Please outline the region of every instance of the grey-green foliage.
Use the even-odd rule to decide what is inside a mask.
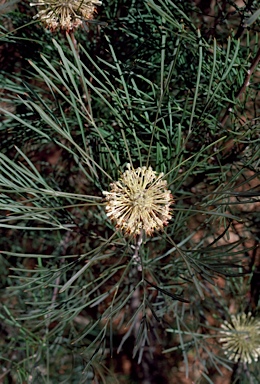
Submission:
[[[212,382],[208,369],[220,370],[222,366],[231,367],[215,341],[218,337],[218,328],[209,324],[207,315],[210,311],[219,325],[224,318],[229,318],[229,298],[237,300],[237,310],[246,310],[245,299],[250,283],[239,275],[251,264],[244,261],[247,248],[245,237],[249,232],[252,239],[259,240],[254,230],[256,218],[250,207],[259,200],[255,184],[259,155],[259,128],[257,114],[242,122],[241,118],[249,100],[256,107],[254,83],[247,90],[242,101],[236,98],[236,93],[241,87],[250,64],[249,57],[256,54],[258,35],[251,32],[241,43],[231,34],[222,44],[215,39],[206,39],[197,28],[192,16],[193,7],[185,9],[171,0],[145,1],[140,8],[133,1],[124,22],[123,34],[134,51],[134,60],[123,57],[112,37],[111,26],[96,39],[104,51],[94,55],[90,44],[78,34],[76,47],[69,36],[60,40],[53,37],[50,55],[44,45],[41,60],[31,60],[25,78],[1,75],[3,87],[2,100],[10,108],[0,107],[4,117],[1,128],[3,150],[0,156],[1,266],[4,276],[0,317],[7,335],[1,358],[17,381],[46,382],[91,382],[94,374],[106,383],[110,374],[102,362],[110,355],[116,357],[134,337],[132,354],[140,364],[159,342],[164,352],[183,356],[187,376],[189,371],[189,352],[194,353],[202,369],[201,382]],[[163,232],[144,239],[139,250],[140,262],[133,256],[140,240],[123,236],[106,217],[102,191],[109,189],[109,183],[119,177],[129,162],[135,166],[150,165],[159,172],[164,172],[176,201],[171,222]],[[220,121],[229,103],[233,108],[229,122],[223,126]],[[234,229],[239,221],[249,230],[234,237]],[[112,15],[121,2],[112,2],[107,11]],[[216,286],[214,278],[223,277],[223,287]],[[231,141],[237,151],[230,154],[227,149]],[[241,279],[244,288],[238,292],[236,279]],[[149,32],[146,43],[142,30],[143,24]],[[257,376],[256,367],[249,373],[252,380]],[[48,157],[55,153],[59,155],[52,163]]]

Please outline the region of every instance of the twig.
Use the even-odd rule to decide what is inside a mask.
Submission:
[[[135,251],[133,257],[133,264],[134,266],[130,276],[134,278],[137,274],[138,271],[142,271],[142,267],[141,260],[139,254],[139,250],[143,240],[143,235],[142,230],[135,246]],[[138,286],[134,291],[133,295],[132,295],[130,307],[131,309],[131,313],[135,313],[137,309],[138,309],[141,302],[140,293],[140,287]],[[139,319],[137,323],[135,326],[135,334],[137,334],[139,326],[140,326],[140,322]]]
[[[248,71],[243,84],[240,89],[237,93],[235,97],[237,99],[239,99],[241,95],[245,92],[246,88],[248,87],[250,83],[250,79],[252,75],[260,60],[260,47]],[[224,115],[220,122],[222,126],[224,126],[229,116],[229,115],[232,111],[232,106],[234,105],[233,103],[229,103]]]
[[[139,250],[143,240],[143,234],[142,229],[139,236],[139,237],[135,246],[135,251],[133,256],[134,264],[136,264],[138,265],[137,268],[138,271],[142,271],[142,267],[141,260],[139,254]]]
[[[152,358],[150,353],[151,345],[148,351],[145,347],[145,339],[143,339],[141,348],[145,349],[142,353],[142,358],[140,362],[141,369],[143,374],[142,383],[145,384],[152,384],[152,370],[154,362]],[[138,271],[142,271],[142,262],[139,253],[140,247],[143,241],[143,231],[141,230],[139,237],[135,245],[135,249],[133,257],[134,265],[132,272],[133,276],[136,276]],[[130,307],[131,309],[131,313],[134,314],[138,309],[140,305],[142,300],[140,286],[138,286],[135,290],[132,296],[131,301]],[[142,319],[139,313],[135,321],[134,328],[133,330],[135,338],[137,338],[138,334],[141,324]]]

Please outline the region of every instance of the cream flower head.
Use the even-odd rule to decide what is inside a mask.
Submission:
[[[37,6],[38,10],[38,14],[34,17],[40,19],[45,25],[48,28],[52,31],[59,29],[66,31],[72,30],[76,28],[82,24],[82,19],[86,20],[92,19],[95,9],[96,4],[101,6],[102,2],[98,0],[39,0],[35,3],[30,3],[30,6]]]
[[[223,344],[223,348],[226,354],[230,360],[237,362],[239,361],[250,364],[253,361],[257,361],[260,355],[260,323],[259,319],[255,319],[250,312],[247,314],[244,313],[240,314],[231,316],[231,324],[226,321],[221,325],[223,337],[219,340]]]
[[[153,171],[151,167],[148,168],[144,166],[133,169],[130,164],[127,164],[127,170],[121,176],[119,180],[110,184],[111,188],[110,192],[104,191],[103,193],[106,197],[107,203],[106,208],[107,216],[116,223],[116,227],[122,230],[127,234],[136,236],[143,230],[147,235],[151,235],[156,230],[162,230],[171,218],[171,206],[174,202],[171,193],[167,188],[167,182],[163,178],[163,172],[158,175]]]

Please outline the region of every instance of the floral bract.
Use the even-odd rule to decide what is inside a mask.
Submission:
[[[115,222],[117,227],[126,233],[134,235],[139,235],[142,229],[147,235],[151,235],[156,230],[162,230],[165,225],[167,225],[171,217],[171,206],[173,202],[173,198],[170,191],[167,188],[167,182],[163,178],[163,172],[158,175],[153,171],[151,167],[139,167],[135,170],[128,163],[127,167],[128,169],[124,172],[119,180],[110,184],[112,190],[103,192],[106,196],[107,204],[106,209],[108,217]]]
[[[40,19],[46,26],[48,28],[52,31],[59,29],[63,30],[68,31],[72,30],[78,27],[82,24],[82,20],[86,21],[93,18],[93,13],[94,15],[96,5],[100,5],[103,3],[98,0],[90,0],[92,1],[85,0],[39,0],[35,3],[30,3],[30,6],[37,6],[38,10],[38,13],[35,17]]]
[[[257,361],[260,355],[260,321],[251,316],[251,313],[246,314],[240,314],[231,316],[231,324],[225,321],[221,328],[224,329],[220,332],[224,335],[220,340],[223,344],[223,348],[225,352],[229,359],[235,362],[239,361],[250,364],[253,361]]]

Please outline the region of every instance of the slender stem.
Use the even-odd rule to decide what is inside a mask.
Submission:
[[[74,32],[72,29],[70,32],[69,30],[69,35],[73,44],[76,53],[79,59],[80,59],[79,49],[77,41],[75,37]],[[83,100],[87,100],[89,101],[91,100],[90,95],[90,89],[88,89],[88,95],[85,93],[87,92],[81,76],[79,76],[79,81],[80,81],[83,93],[82,98]],[[88,111],[89,116],[92,116],[90,102],[88,102],[86,107],[87,113]],[[92,81],[92,79],[89,80]]]
[[[140,234],[135,246],[135,251],[133,257],[133,269],[131,274],[134,278],[138,275],[138,271],[142,271],[142,268],[141,259],[139,255],[139,250],[143,240],[143,231],[141,230]],[[132,296],[131,301],[130,308],[131,306],[131,313],[135,313],[139,307],[141,302],[141,294],[140,287],[138,284],[138,286],[135,290]],[[135,336],[137,336],[138,330],[140,326],[140,319],[138,319],[135,324],[134,329]]]
[[[138,271],[142,271],[142,266],[141,259],[139,255],[139,250],[143,240],[143,231],[141,230],[139,237],[135,246],[135,251],[133,256],[134,264],[137,264],[137,269]]]
[[[69,31],[69,34],[71,38],[71,40],[74,46],[75,50],[76,51],[79,58],[80,58],[78,47],[77,41],[74,34],[73,30]]]

